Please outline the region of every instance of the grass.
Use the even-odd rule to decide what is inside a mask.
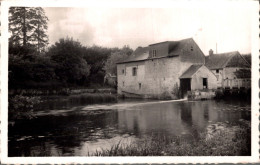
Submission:
[[[76,102],[83,102],[92,104],[95,103],[99,103],[116,102],[117,100],[117,98],[115,94],[103,93],[84,93],[86,94],[74,95],[69,96],[69,99],[75,103]]]
[[[130,143],[126,144],[121,141],[114,145],[109,149],[97,150],[94,154],[90,153],[86,153],[87,156],[251,156],[251,131],[250,125],[242,124],[238,126],[228,126],[227,129],[222,130],[216,133],[212,138],[208,139],[206,138],[207,132],[201,133],[198,138],[194,136],[191,140],[178,136],[173,137],[167,136],[169,137],[159,135],[159,134],[137,140]],[[37,148],[37,150],[30,153],[30,156],[54,156],[49,150],[42,146]],[[62,152],[58,152],[56,156],[63,156]]]
[[[92,155],[88,156],[246,156],[251,155],[251,135],[250,128],[241,125],[238,127],[231,126],[225,130],[222,130],[213,137],[209,139],[206,139],[206,133],[201,133],[198,140],[194,138],[188,141],[180,137],[153,136],[150,138],[146,138],[127,145],[121,144],[119,143],[106,150],[97,151]]]

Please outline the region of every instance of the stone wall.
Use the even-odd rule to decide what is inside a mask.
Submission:
[[[178,57],[171,57],[173,58],[168,58],[150,59],[145,61],[128,63],[122,64],[118,64],[117,68],[118,76],[118,94],[123,94],[123,92],[138,94],[142,95],[147,98],[159,98],[166,93],[171,94],[175,85],[179,86],[180,83],[179,78],[193,63],[185,62],[181,63]],[[132,75],[132,71],[133,67],[137,67],[137,75],[135,76]],[[124,72],[121,70],[125,70]]]
[[[235,79],[236,77],[237,76],[233,73],[240,69],[242,68],[234,67],[226,67],[225,69],[224,67],[223,74],[223,79],[227,79],[225,78],[231,79]]]
[[[175,84],[179,86],[180,80],[179,82],[179,78],[182,74],[184,72],[193,64],[191,63],[186,62],[182,63],[180,62],[179,57],[174,57],[172,58],[163,58],[159,59],[147,60],[145,64],[146,65],[145,70],[145,86],[144,86],[146,94],[151,95],[160,95],[167,91],[167,92],[171,92],[172,91]]]
[[[145,73],[144,61],[138,61],[140,62],[135,62],[120,64],[117,65],[117,72],[118,90],[118,94],[122,94],[122,91],[130,92],[131,93],[142,94],[145,92],[142,87],[143,87],[143,85]],[[137,72],[136,76],[133,76],[133,68],[135,67],[137,68]],[[139,83],[141,83],[141,88],[139,88]],[[125,71],[122,71],[123,70]]]
[[[217,74],[217,69],[212,69],[214,70],[210,70],[216,75],[217,79],[217,85],[218,87],[222,87],[223,85],[223,69],[218,69],[219,72]]]
[[[207,67],[203,66],[192,76],[191,85],[191,90],[199,90],[203,89],[203,78],[207,78],[208,88],[209,89],[216,89],[217,87],[217,79],[216,77]]]

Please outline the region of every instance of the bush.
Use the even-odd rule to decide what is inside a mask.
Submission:
[[[9,97],[9,102],[8,113],[9,121],[11,120],[22,119],[26,118],[27,119],[31,119],[35,117],[33,113],[34,107],[34,105],[40,103],[40,98],[38,97],[31,97],[19,95],[15,95],[17,96]]]
[[[181,97],[181,93],[179,89],[179,87],[177,83],[175,83],[174,88],[173,86],[172,92],[171,92],[174,98],[176,99],[180,99]]]

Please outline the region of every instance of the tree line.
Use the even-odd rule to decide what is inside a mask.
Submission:
[[[104,77],[107,72],[116,76],[116,63],[124,58],[132,54],[133,50],[127,46],[120,48],[108,48],[95,45],[91,46],[85,46],[72,38],[68,37],[61,38],[54,44],[48,47],[48,37],[47,33],[48,25],[48,19],[43,8],[19,7],[11,7],[9,10],[9,31],[10,35],[9,42],[9,88],[13,89],[26,88],[53,88],[76,87],[82,86],[87,87],[99,87],[104,85]]]

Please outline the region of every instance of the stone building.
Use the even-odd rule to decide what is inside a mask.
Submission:
[[[250,88],[251,86],[251,75],[250,70],[251,66],[250,65],[241,55],[238,51],[224,53],[218,54],[213,54],[212,50],[209,51],[209,56],[206,56],[206,63],[205,65],[216,75],[217,79],[217,84],[218,88],[226,88],[224,89],[230,88],[228,89],[236,88],[240,89],[241,88]]]
[[[180,92],[184,96],[189,90],[204,89],[217,89],[217,78],[208,68],[204,66],[205,62],[205,56],[198,46],[192,38],[188,38],[180,41],[169,41],[152,44],[146,47],[139,47],[134,51],[133,55],[129,58],[117,63],[117,72],[118,94],[124,95],[128,97],[159,98],[172,97],[174,100]]]

